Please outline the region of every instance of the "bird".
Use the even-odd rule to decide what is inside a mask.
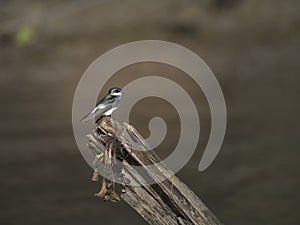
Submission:
[[[85,116],[81,119],[81,122],[86,123],[90,120],[98,116],[111,116],[112,113],[119,107],[122,94],[121,89],[117,87],[112,87],[114,88],[110,88],[107,94],[98,102],[93,110],[92,110]]]

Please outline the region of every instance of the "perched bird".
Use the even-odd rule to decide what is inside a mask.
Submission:
[[[118,107],[119,106],[122,94],[121,89],[115,87],[110,89],[105,97],[99,101],[93,110],[91,111],[85,116],[80,120],[84,123],[85,123],[91,119],[101,115],[110,116],[114,110],[116,110]]]

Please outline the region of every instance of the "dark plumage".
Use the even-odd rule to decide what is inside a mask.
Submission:
[[[111,88],[108,92],[106,96],[97,103],[96,107],[80,120],[84,123],[85,123],[89,121],[91,119],[101,115],[110,116],[114,110],[116,110],[120,103],[121,98],[122,94],[121,90],[122,89],[114,87],[116,88]]]

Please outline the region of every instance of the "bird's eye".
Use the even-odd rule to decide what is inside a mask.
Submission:
[[[110,90],[111,95],[112,94],[116,94],[121,92],[122,91],[116,88],[114,88]]]

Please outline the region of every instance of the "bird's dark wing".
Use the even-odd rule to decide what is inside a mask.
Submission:
[[[111,103],[112,104],[114,102],[115,98],[116,97],[111,95],[107,95],[99,101],[96,106],[98,106],[98,105],[106,103],[107,104]]]
[[[99,102],[93,110],[89,112],[86,116],[81,119],[81,121],[85,123],[91,119],[104,114],[106,112],[114,107],[118,107],[119,103],[120,103],[120,99],[117,97],[109,95],[108,95],[99,101]]]
[[[80,120],[85,123],[91,119],[101,115],[103,114],[110,109],[111,109],[113,104],[112,103],[108,104],[101,104],[101,103],[99,104],[91,111],[85,116]]]

